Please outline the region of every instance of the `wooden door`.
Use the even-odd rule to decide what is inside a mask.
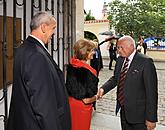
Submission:
[[[7,84],[8,84],[12,83],[13,77],[13,18],[11,17],[7,17],[7,37],[6,35],[7,40],[6,51],[6,57],[5,55],[6,61],[6,76]],[[2,89],[3,85],[3,60],[2,53],[3,55],[2,48],[3,35],[3,18],[4,17],[0,16],[0,89]],[[21,18],[17,18],[16,21],[16,41],[17,43],[15,44],[19,45],[21,42]]]

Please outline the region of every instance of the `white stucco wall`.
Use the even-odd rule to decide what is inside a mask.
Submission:
[[[76,41],[82,38],[84,38],[84,0],[76,0]]]
[[[100,35],[100,33],[107,31],[109,31],[109,22],[100,22],[92,21],[94,22],[90,21],[92,22],[85,22],[84,27],[84,31],[88,31],[94,34],[95,34],[99,41],[99,43],[105,40],[105,38],[109,37],[105,35]],[[110,55],[109,54],[107,48],[107,42],[103,44],[100,46],[101,53],[103,57],[106,56]]]

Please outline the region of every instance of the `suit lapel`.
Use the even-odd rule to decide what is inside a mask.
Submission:
[[[60,79],[60,81],[64,88],[65,88],[65,83],[62,81],[65,81],[63,73],[59,67],[51,56],[46,49],[42,46],[40,42],[34,38],[30,36],[26,39],[30,41],[31,41],[31,42],[36,44],[36,46],[40,48],[42,50],[41,53],[42,53],[48,57],[56,70]]]
[[[45,53],[50,60],[54,66],[55,68],[56,69],[61,71],[57,64],[56,64],[54,60],[48,52],[43,46],[44,45],[40,45],[42,44],[37,40],[34,38],[30,36],[26,39],[29,40],[31,42],[36,44],[36,46],[37,46],[41,49],[43,54],[45,55]]]
[[[118,65],[116,69],[118,71],[116,71],[118,75],[117,77],[118,81],[117,79],[118,83],[117,84],[119,83],[120,77],[120,72],[121,72],[124,60],[124,58],[122,57],[118,57]],[[118,92],[118,88],[117,86],[117,90]]]
[[[119,62],[119,68],[118,66],[119,70],[120,68],[119,73],[121,72],[124,61],[124,59],[126,58],[120,57]]]
[[[139,55],[136,51],[134,58],[133,56],[133,59],[128,69],[126,76],[126,80],[127,80],[127,76],[129,76],[134,69],[138,66],[140,65],[138,64],[140,64],[138,60]],[[117,68],[120,68],[119,73],[120,73],[121,69],[122,71],[122,67],[124,60],[124,58],[120,57],[121,59],[119,61],[119,67]],[[119,82],[120,75],[120,74],[119,75],[118,80]]]
[[[132,62],[131,63],[126,76],[128,76],[138,65],[139,67],[139,63],[140,64],[138,60],[137,60],[139,56],[140,55],[136,52],[134,57],[133,58]]]

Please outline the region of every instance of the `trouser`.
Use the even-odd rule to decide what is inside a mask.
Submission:
[[[112,62],[116,59],[110,58],[109,67],[109,69],[113,69],[111,68],[112,66]]]
[[[120,117],[122,130],[147,130],[147,126],[146,128],[145,121],[144,123],[140,123],[136,124],[128,123],[128,121],[126,120],[124,107],[121,107],[120,113]]]

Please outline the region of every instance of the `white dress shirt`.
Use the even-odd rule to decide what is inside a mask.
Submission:
[[[42,41],[33,35],[31,33],[29,36],[33,37],[35,39],[41,43],[41,44],[47,51],[49,53],[48,49],[46,48],[44,43],[42,42],[44,41]]]

